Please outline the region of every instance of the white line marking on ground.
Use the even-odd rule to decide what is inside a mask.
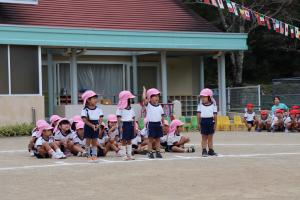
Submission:
[[[204,160],[210,158],[208,159],[229,158],[243,158],[260,157],[264,157],[283,156],[287,156],[300,155],[300,152],[295,152],[293,153],[282,153],[262,154],[250,154],[230,155],[220,155],[216,157],[210,157],[204,158],[201,156],[184,156],[174,155],[173,157],[161,159],[145,159],[143,158],[129,161],[125,161],[121,160],[115,161],[100,159],[101,162],[94,163],[86,162],[75,162],[67,163],[63,161],[57,161],[53,164],[39,165],[17,166],[13,167],[4,167],[0,168],[0,171],[20,170],[29,169],[46,168],[55,167],[72,166],[89,165],[93,165],[97,164],[101,165],[108,164],[123,163],[144,162],[164,161],[183,160],[187,160],[202,159]]]
[[[240,143],[216,143],[213,145],[218,146],[300,146],[300,144],[291,144],[293,143],[287,144],[278,144],[266,143],[258,144],[244,143],[238,144]],[[16,149],[18,150],[0,150],[0,154],[7,153],[21,153],[28,152],[28,150]],[[202,146],[199,144],[187,144],[187,146]]]
[[[274,144],[270,143],[260,144],[253,144],[249,143],[247,144],[243,144],[227,143],[229,144],[223,143],[225,144],[219,143],[219,144],[217,143],[213,145],[216,146],[300,146],[300,144]],[[190,145],[195,146],[202,146],[199,144],[187,144],[188,147]]]

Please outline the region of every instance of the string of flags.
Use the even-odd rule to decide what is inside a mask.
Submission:
[[[251,21],[255,22],[259,25],[262,26],[266,26],[269,30],[273,30],[278,33],[280,33],[286,36],[294,39],[295,38],[300,39],[300,34],[299,27],[294,26],[289,24],[273,18],[258,12],[252,10],[241,5],[230,0],[197,0],[197,3],[202,3],[220,8],[221,9],[226,9],[225,6],[226,5],[229,12],[237,16],[239,16],[246,21]]]

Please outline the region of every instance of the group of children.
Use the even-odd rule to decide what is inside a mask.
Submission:
[[[262,110],[261,109],[259,117],[258,115],[257,117],[253,109],[254,105],[250,103],[246,105],[246,111],[244,115],[244,121],[248,129],[248,131],[250,131],[254,128],[256,131],[260,132],[264,130],[271,132],[300,132],[300,110],[299,106],[292,106],[291,110],[286,109],[286,110],[278,108],[274,110],[275,111],[269,113],[267,110]]]
[[[131,106],[131,101],[136,97],[129,91],[122,91],[119,95],[119,101],[117,107],[116,114],[111,114],[107,116],[107,124],[104,123],[104,114],[101,108],[98,104],[98,96],[94,91],[88,90],[82,94],[83,104],[83,108],[80,116],[76,115],[71,119],[63,118],[57,115],[50,116],[50,124],[44,120],[38,120],[34,129],[28,145],[28,149],[31,155],[40,158],[47,158],[62,159],[74,155],[80,157],[86,157],[92,161],[96,161],[98,156],[104,156],[110,151],[114,151],[117,157],[121,157],[125,160],[134,160],[133,154],[147,154],[149,159],[162,158],[162,148],[167,152],[175,152],[182,153],[186,152],[191,153],[195,152],[194,146],[190,145],[185,145],[191,140],[187,137],[181,135],[184,123],[176,119],[170,123],[164,119],[164,111],[159,102],[160,91],[154,88],[147,90],[143,87],[143,104],[146,108],[145,129],[139,130],[134,109]],[[198,107],[198,114],[199,126],[202,136],[202,156],[217,156],[213,149],[213,136],[215,129],[217,108],[211,89],[205,89],[200,93],[201,101]]]

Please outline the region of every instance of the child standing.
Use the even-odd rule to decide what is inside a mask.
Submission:
[[[217,156],[213,148],[213,136],[215,132],[217,119],[217,106],[215,101],[213,97],[213,93],[211,89],[205,88],[200,93],[200,102],[197,109],[198,115],[197,114],[198,120],[198,127],[201,132],[202,138],[202,155],[203,157],[212,156]],[[209,150],[208,151],[207,153],[207,146]]]
[[[249,132],[250,132],[252,128],[256,126],[257,123],[255,113],[253,110],[254,106],[252,103],[248,103],[246,106],[246,111],[244,115],[244,121],[247,127]]]
[[[119,102],[118,102],[116,114],[118,118],[119,124],[122,128],[121,129],[121,142],[120,153],[123,157],[124,160],[133,160],[134,158],[132,155],[132,146],[131,141],[135,136],[135,132],[134,128],[135,124],[135,113],[132,107],[131,106],[131,99],[135,98],[135,96],[129,91],[121,91],[119,95]]]
[[[156,143],[154,147],[156,151],[156,158],[162,158],[162,156],[160,152],[160,138],[163,137],[163,133],[162,126],[164,119],[164,112],[162,107],[159,103],[159,99],[160,91],[154,88],[150,89],[147,92],[145,86],[143,89],[143,98],[144,104],[146,107],[146,117],[148,121],[148,152],[149,150],[148,157],[150,159],[154,159],[153,142]]]
[[[97,106],[98,95],[93,91],[92,90],[88,90],[82,94],[82,96],[84,107],[81,113],[81,116],[85,124],[84,127],[84,137],[86,140],[86,151],[88,155],[88,159],[92,161],[96,161],[97,159],[97,140],[99,133],[99,124],[101,124],[103,119],[103,112],[101,108]]]

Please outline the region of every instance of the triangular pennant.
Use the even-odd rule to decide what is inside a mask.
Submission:
[[[264,15],[260,14],[260,24],[261,26],[265,26],[265,19]]]
[[[281,27],[280,29],[281,25],[280,27],[280,21],[276,20],[276,32],[279,33],[280,33]]]

